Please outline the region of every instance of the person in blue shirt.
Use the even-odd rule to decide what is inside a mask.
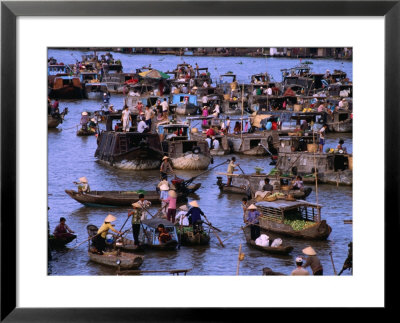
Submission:
[[[205,216],[204,215],[203,211],[200,209],[198,204],[197,201],[193,201],[188,204],[192,206],[189,210],[187,214],[187,216],[190,220],[191,218],[191,223],[193,227],[193,232],[197,231],[201,222],[200,223],[200,224],[197,222],[201,221],[201,215]]]
[[[253,204],[252,204],[246,209],[248,210],[247,219],[247,223],[250,227],[251,233],[251,240],[256,240],[260,235],[260,228],[258,224],[259,223],[258,219],[260,215],[259,211],[257,211],[257,207]]]

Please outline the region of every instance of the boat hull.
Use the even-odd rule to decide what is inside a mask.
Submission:
[[[117,256],[117,252],[109,253],[105,253],[101,255],[95,253],[89,252],[88,253],[90,260],[99,264],[106,265],[106,266],[124,269],[138,269],[142,265],[144,256],[139,255],[135,255],[131,253],[120,252]],[[119,266],[117,263],[118,259],[120,262]]]
[[[205,232],[204,231],[200,233],[200,232],[193,234],[193,231],[191,226],[185,226],[183,227],[177,226],[177,232],[180,242],[181,245],[186,246],[194,246],[205,245],[209,245],[210,240],[210,236]]]
[[[190,153],[180,157],[171,157],[172,165],[173,163],[173,168],[181,170],[202,170],[207,169],[209,165],[211,162],[211,157],[203,154],[198,154]]]
[[[284,255],[288,255],[293,249],[293,247],[291,246],[270,247],[256,245],[255,240],[251,240],[251,230],[249,226],[243,229],[243,231],[245,235],[246,241],[249,246],[253,248],[270,254]]]
[[[48,115],[48,128],[55,128],[63,121],[60,119],[55,118],[50,115]]]

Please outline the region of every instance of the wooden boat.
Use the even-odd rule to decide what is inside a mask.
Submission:
[[[210,241],[210,234],[202,230],[199,232],[193,233],[193,226],[182,226],[176,225],[177,230],[177,234],[179,238],[180,244],[184,246],[185,246],[208,245]]]
[[[278,247],[264,246],[257,245],[254,240],[251,240],[251,231],[250,226],[248,226],[243,228],[243,230],[246,240],[247,244],[253,248],[264,252],[272,254],[287,255],[293,250],[293,246],[283,246],[283,245]]]
[[[277,200],[272,202],[268,202],[264,201],[255,203],[261,214],[259,220],[260,228],[268,232],[277,233],[281,235],[289,236],[301,239],[314,240],[326,240],[329,236],[332,230],[325,220],[321,220],[321,205],[311,203],[301,200],[292,201],[282,200]],[[296,231],[291,225],[297,220],[305,221],[303,227]]]
[[[203,140],[189,140],[188,133],[189,125],[170,121],[172,122],[164,122],[158,123],[157,128],[159,134],[162,141],[162,145],[164,153],[167,153],[172,163],[174,169],[193,170],[200,170],[207,169],[212,159],[207,142]]]
[[[84,126],[82,126],[81,129],[78,129],[76,135],[79,136],[91,136],[96,135],[97,131],[97,129],[92,127]]]
[[[176,250],[178,243],[178,238],[175,225],[174,224],[164,219],[158,218],[143,220],[139,234],[139,243],[145,247],[156,250]],[[172,238],[171,240],[165,243],[160,243],[158,236],[157,228],[159,224],[163,224],[166,230],[171,234]]]
[[[85,95],[87,99],[103,100],[103,94],[106,93],[107,93],[107,85],[104,83],[98,83],[91,82],[85,84]]]
[[[197,114],[197,113],[199,109],[198,103],[196,95],[189,94],[185,94],[181,93],[182,94],[173,94],[172,97],[171,108],[175,108],[175,114],[180,115],[190,115]]]
[[[50,91],[49,96],[50,98],[71,99],[79,99],[83,98],[83,89],[79,77],[69,76],[55,76],[54,83]]]
[[[68,108],[64,108],[63,112],[59,113],[52,114],[48,114],[48,128],[55,128],[64,121],[64,117],[68,112]]]
[[[124,269],[138,269],[142,265],[144,256],[130,253],[114,251],[112,252],[106,252],[102,255],[96,254],[98,253],[93,253],[89,251],[88,254],[91,261],[104,265]]]
[[[280,272],[276,272],[272,270],[272,269],[268,267],[264,267],[263,270],[263,274],[261,275],[265,276],[264,275],[268,276],[285,275],[287,275]]]
[[[121,118],[120,114],[111,114],[107,116],[106,125],[106,131],[102,131],[98,137],[98,144],[95,155],[99,160],[117,168],[137,170],[152,169],[156,169],[160,166],[162,158],[164,154],[162,148],[159,136],[155,133],[142,133],[136,132],[137,127],[136,122],[136,114],[131,114],[134,125],[131,127],[129,132],[122,132],[122,127],[117,123],[115,132],[112,124],[115,119],[118,123]]]
[[[76,191],[72,190],[65,190],[66,193],[72,198],[78,202],[83,204],[87,206],[131,206],[131,204],[139,199],[139,194],[143,193],[145,195],[145,199],[149,201],[153,204],[160,204],[160,194],[156,191],[145,191],[141,190],[135,191],[92,191],[88,193],[81,194]],[[186,193],[178,192],[178,201],[185,201],[187,194],[191,194],[198,190],[201,186],[201,182],[187,186],[188,191]]]
[[[51,234],[48,239],[49,247],[52,249],[63,248],[67,244],[74,240],[77,236],[72,234],[70,236],[61,238],[58,238]]]
[[[123,251],[130,252],[139,252],[144,251],[144,250],[143,246],[134,244],[134,240],[129,239],[125,237],[118,237],[118,239],[117,239],[117,235],[113,234],[111,235],[114,237],[114,241],[116,238],[115,246]]]
[[[343,133],[352,132],[352,116],[351,118],[352,112],[350,111],[337,111],[339,112],[334,112],[332,116],[334,118],[327,118],[327,122],[326,123],[328,126],[329,131]]]
[[[144,257],[143,256],[130,253],[122,252],[119,249],[111,251],[104,251],[102,255],[96,253],[95,249],[92,245],[89,249],[88,254],[91,261],[98,263],[103,265],[110,266],[122,269],[136,269],[140,267],[143,262]],[[94,237],[97,233],[98,229],[96,225],[89,224],[87,227],[88,237]]]

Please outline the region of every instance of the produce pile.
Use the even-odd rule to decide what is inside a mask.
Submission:
[[[314,222],[303,220],[293,220],[285,219],[284,222],[284,224],[290,225],[294,230],[298,231],[306,229],[315,225],[317,224]]]
[[[285,194],[280,192],[275,192],[277,193],[274,193],[268,196],[271,197],[276,197],[277,199],[281,198],[285,198]]]

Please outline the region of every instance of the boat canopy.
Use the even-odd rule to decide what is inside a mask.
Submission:
[[[165,228],[175,228],[174,224],[166,219],[154,218],[155,219],[150,219],[142,220],[142,224],[147,226],[148,227],[155,229],[157,228],[159,224],[163,224]]]
[[[305,207],[322,208],[322,205],[318,204],[311,203],[303,200],[290,201],[284,200],[277,200],[272,202],[262,201],[255,203],[256,207],[273,208],[284,210],[282,211],[293,209],[300,207]]]

